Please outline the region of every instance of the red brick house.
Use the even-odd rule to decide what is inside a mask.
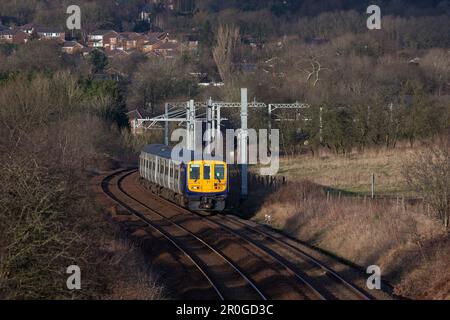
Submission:
[[[30,35],[22,31],[18,30],[3,30],[5,31],[0,31],[0,42],[2,43],[21,44],[25,44],[29,39]]]
[[[62,48],[63,52],[64,52],[68,54],[74,54],[81,53],[84,47],[84,46],[79,43],[76,41],[67,41],[66,43],[65,41]]]
[[[177,56],[181,53],[181,48],[180,43],[172,41],[174,42],[167,42],[161,43],[156,46],[155,47],[153,51],[154,51],[156,55],[162,56],[166,58],[173,58]]]
[[[118,43],[118,38],[119,34],[113,30],[98,30],[88,35],[88,46],[92,48],[108,48],[113,50],[117,47]]]
[[[44,27],[36,27],[33,32],[36,32],[39,38],[40,39],[51,40],[55,40],[59,42],[63,42],[65,41],[65,37],[66,35],[64,31],[59,29],[60,28]]]

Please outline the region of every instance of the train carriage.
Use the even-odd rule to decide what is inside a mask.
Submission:
[[[150,190],[156,194],[191,210],[198,211],[224,211],[226,204],[226,199],[228,195],[228,172],[226,163],[222,161],[204,159],[202,160],[193,160],[186,163],[171,158],[173,148],[163,145],[147,145],[142,151],[140,157],[140,176],[144,183]]]

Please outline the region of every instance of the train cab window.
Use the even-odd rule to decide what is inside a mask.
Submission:
[[[192,180],[199,180],[200,178],[200,165],[192,164],[189,169],[189,178]]]
[[[224,165],[215,165],[214,170],[215,174],[214,172],[215,179],[222,180],[226,179],[225,178],[225,169]]]
[[[209,165],[204,165],[203,170],[203,178],[206,180],[210,180],[211,178],[211,166]]]

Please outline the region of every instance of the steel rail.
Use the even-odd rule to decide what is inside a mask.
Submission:
[[[110,179],[111,180],[116,176],[125,173],[131,169],[116,172],[108,176],[102,180],[102,189],[105,194],[110,198],[142,220],[155,231],[160,234],[173,245],[188,258],[199,271],[206,279],[210,285],[214,290],[218,296],[220,300],[226,300],[222,294],[216,285],[212,280],[204,269],[195,261],[194,257],[181,247],[177,243],[172,237],[158,227],[152,223],[141,214],[134,210],[124,203],[113,194],[108,187]]]
[[[138,170],[134,170],[121,177],[118,182],[118,186],[120,191],[128,197],[142,206],[156,214],[173,225],[187,233],[193,237],[221,258],[241,276],[258,294],[263,300],[267,300],[267,299],[263,292],[257,287],[255,283],[242,272],[238,266],[237,266],[226,257],[210,245],[193,233],[184,227],[161,214],[154,209],[143,203],[131,195],[122,187],[122,183],[124,179],[137,171]],[[169,201],[168,203],[172,205]]]

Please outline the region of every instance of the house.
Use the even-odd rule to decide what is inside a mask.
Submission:
[[[0,31],[0,42],[4,43],[19,44],[23,44],[27,42],[28,42],[30,35],[22,31],[18,30],[3,30],[5,31]]]
[[[35,28],[35,25],[31,23],[29,24],[28,24],[18,27],[19,30],[28,34],[29,35],[30,35],[34,32]]]
[[[58,28],[46,27],[35,27],[33,31],[37,33],[40,39],[51,40],[56,40],[62,42],[66,41],[65,40],[65,35],[66,35],[64,31]]]
[[[64,53],[71,54],[81,53],[84,46],[79,43],[76,41],[67,41],[68,42],[64,42],[62,49]]]
[[[173,58],[177,56],[181,53],[181,47],[178,42],[172,41],[168,42],[165,42],[157,45],[153,50],[156,55],[165,57],[166,58]]]
[[[141,51],[143,50],[143,48],[144,44],[148,42],[149,38],[146,35],[138,33],[130,32],[124,32],[119,34],[120,38],[119,42],[121,47],[125,50],[130,50],[137,49]]]
[[[129,119],[130,128],[133,135],[142,134],[145,129],[143,127],[139,127],[139,124],[138,119],[143,119],[147,117],[149,117],[149,113],[142,109],[137,109],[133,110],[126,113]]]
[[[151,52],[157,47],[167,42],[169,42],[169,38],[167,33],[149,33],[146,38],[146,41],[142,44],[141,48],[140,48],[142,52],[147,53]]]
[[[151,32],[146,35],[151,38],[155,38],[159,40],[164,42],[168,42],[170,40],[169,35],[169,33],[165,32]]]
[[[113,47],[114,50],[116,46],[117,46],[119,34],[113,30],[97,30],[88,35],[88,46],[92,48],[109,48]]]

